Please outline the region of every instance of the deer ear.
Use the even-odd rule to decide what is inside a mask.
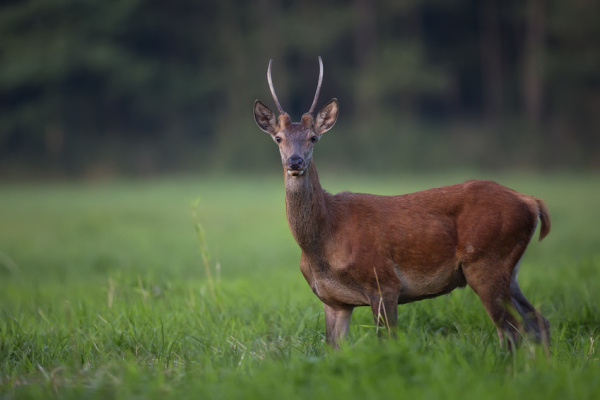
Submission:
[[[272,111],[261,102],[257,99],[254,104],[254,114],[255,120],[260,129],[270,134],[271,135],[275,135],[277,130],[277,123],[276,118]]]
[[[320,135],[331,129],[335,125],[338,115],[339,108],[337,99],[334,98],[321,109],[318,113],[315,120],[314,127],[316,133]]]

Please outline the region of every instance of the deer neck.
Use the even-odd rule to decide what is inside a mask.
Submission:
[[[328,221],[329,215],[327,206],[330,195],[322,189],[314,163],[313,161],[302,176],[296,177],[285,175],[285,191],[286,211],[288,223],[291,231],[298,244],[304,252],[310,254],[319,253],[323,249],[328,231]]]

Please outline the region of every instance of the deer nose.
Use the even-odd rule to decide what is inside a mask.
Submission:
[[[287,165],[289,169],[294,170],[301,170],[304,166],[304,161],[302,157],[295,155],[292,156],[287,159]]]

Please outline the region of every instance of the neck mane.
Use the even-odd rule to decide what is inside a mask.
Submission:
[[[286,211],[288,223],[291,231],[298,244],[304,252],[312,253],[319,252],[323,247],[329,229],[329,215],[327,207],[330,197],[330,195],[322,189],[314,162],[313,161],[302,176],[295,177],[285,174],[285,191]]]

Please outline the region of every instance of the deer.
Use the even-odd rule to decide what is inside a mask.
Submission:
[[[550,324],[524,296],[517,281],[521,259],[541,220],[539,241],[550,233],[550,219],[548,209],[541,199],[523,194],[490,180],[474,180],[412,193],[390,196],[345,192],[332,195],[321,187],[313,156],[314,148],[324,134],[334,126],[338,117],[339,107],[337,99],[333,98],[314,115],[323,79],[323,62],[318,57],[320,71],[315,96],[309,111],[302,115],[300,122],[292,122],[289,114],[283,110],[275,92],[271,76],[272,58],[267,67],[267,81],[278,112],[278,117],[258,99],[254,103],[254,118],[259,128],[270,135],[279,148],[284,174],[286,216],[290,230],[301,250],[300,269],[309,286],[324,305],[326,343],[335,349],[347,337],[354,307],[370,306],[376,326],[381,332],[396,327],[398,305],[439,296],[468,285],[477,295],[496,328],[501,347],[517,345],[525,335],[547,345],[550,339]]]

